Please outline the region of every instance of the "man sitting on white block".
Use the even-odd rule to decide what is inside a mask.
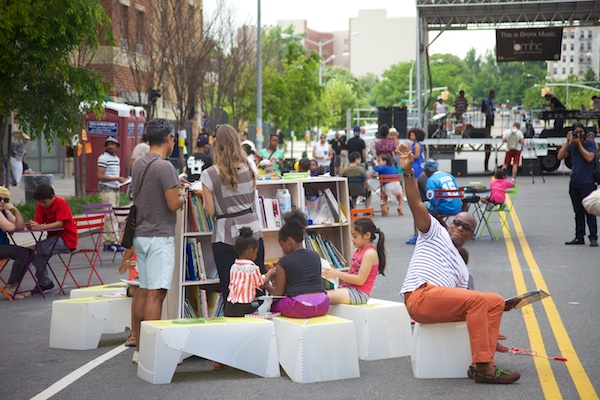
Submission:
[[[404,171],[406,195],[419,235],[406,277],[400,293],[404,299],[408,313],[416,321],[423,324],[466,321],[468,330],[473,364],[466,373],[478,383],[488,383],[509,384],[517,381],[521,375],[517,372],[505,371],[495,366],[494,357],[502,314],[504,310],[504,299],[498,294],[467,290],[469,272],[458,250],[467,242],[473,238],[476,227],[476,222],[473,216],[465,211],[458,214],[447,230],[435,219],[431,217],[421,199],[412,167],[414,156],[406,145],[400,144],[396,151],[400,156],[400,162]]]

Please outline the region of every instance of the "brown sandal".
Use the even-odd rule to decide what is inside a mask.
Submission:
[[[133,333],[132,331],[131,333],[126,340],[124,344],[127,347],[134,347],[138,344],[137,343],[134,331]]]

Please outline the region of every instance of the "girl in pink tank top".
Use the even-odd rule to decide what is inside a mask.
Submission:
[[[343,287],[327,291],[330,304],[365,304],[369,300],[370,294],[374,284],[375,279],[378,273],[384,275],[386,261],[385,246],[385,234],[376,227],[371,219],[366,218],[362,218],[353,222],[351,229],[351,240],[356,249],[353,255],[350,270],[346,273],[333,268],[323,269],[322,274],[326,279],[337,278],[343,281]],[[377,235],[378,237],[376,249],[372,244],[375,240]]]

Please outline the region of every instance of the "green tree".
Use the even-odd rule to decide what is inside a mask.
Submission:
[[[328,81],[325,88],[325,92],[323,98],[324,105],[326,108],[326,115],[324,121],[326,128],[342,128],[346,126],[346,109],[356,108],[358,105],[358,98],[356,90],[350,83],[338,78],[333,79]]]
[[[588,67],[583,77],[583,80],[587,82],[591,82],[596,81],[597,77],[594,71],[591,67]]]
[[[48,144],[56,140],[66,143],[74,132],[80,130],[86,110],[80,106],[85,103],[90,110],[98,114],[102,112],[102,102],[108,94],[109,85],[100,73],[72,63],[71,55],[82,43],[94,48],[102,41],[112,44],[112,37],[109,30],[110,22],[98,0],[33,0],[25,2],[18,0],[4,0],[2,7],[2,23],[0,27],[0,135],[1,141],[0,158],[7,159],[10,136],[8,128],[13,110],[18,110],[18,119],[22,129],[35,139],[44,136]]]

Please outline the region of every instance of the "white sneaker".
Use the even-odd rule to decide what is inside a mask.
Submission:
[[[139,352],[139,351],[135,350],[137,351],[134,351],[132,359],[132,363],[134,364],[138,364]]]
[[[510,179],[512,182],[516,182],[516,179],[511,177]]]

